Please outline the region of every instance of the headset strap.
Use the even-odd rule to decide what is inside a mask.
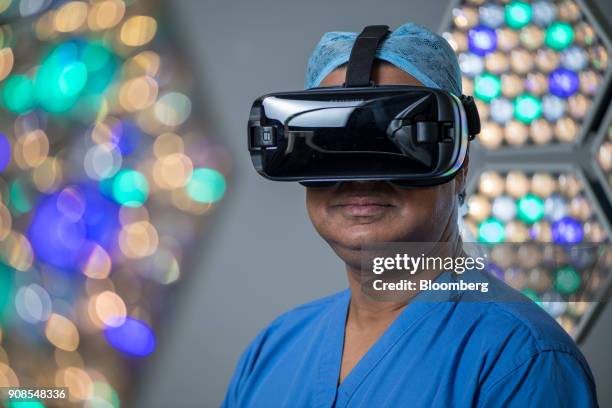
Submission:
[[[357,37],[350,53],[344,86],[347,87],[365,87],[371,85],[371,73],[373,64],[378,46],[390,32],[388,25],[373,25],[365,27]],[[477,108],[473,97],[462,95],[460,99],[464,107],[466,113],[468,126],[468,134],[471,141],[481,131],[481,125]]]
[[[465,114],[466,112],[468,131],[469,139],[473,140],[477,134],[479,134],[481,130],[481,124],[478,111],[477,106],[473,97],[471,96],[462,95],[460,99],[464,108]]]
[[[372,67],[377,49],[380,42],[390,33],[388,25],[373,25],[371,26],[366,26],[356,39],[351,51],[346,74],[345,87],[362,87],[371,85],[371,75]]]

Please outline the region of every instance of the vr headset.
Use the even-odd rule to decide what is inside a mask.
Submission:
[[[265,178],[280,181],[297,181],[308,186],[328,186],[345,180],[383,180],[407,187],[432,186],[446,182],[453,178],[463,165],[470,141],[480,132],[480,122],[474,99],[468,96],[458,97],[448,92],[432,88],[402,85],[374,85],[371,80],[371,72],[377,47],[389,32],[388,26],[368,26],[357,37],[349,58],[344,86],[315,88],[303,91],[267,94],[255,100],[252,106],[248,123],[248,146],[254,167]]]

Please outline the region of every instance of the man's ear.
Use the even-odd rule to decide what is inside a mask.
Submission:
[[[458,194],[464,193],[465,191],[469,166],[469,149],[462,166],[455,178],[455,192]]]

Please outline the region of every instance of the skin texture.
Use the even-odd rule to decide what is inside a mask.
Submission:
[[[405,307],[409,300],[382,302],[373,300],[362,293],[358,276],[361,263],[360,250],[363,245],[379,242],[450,242],[450,252],[442,256],[461,255],[461,241],[457,227],[458,195],[464,190],[467,167],[467,161],[455,178],[447,183],[433,187],[423,188],[402,188],[383,181],[359,181],[343,182],[331,187],[310,187],[305,191],[308,213],[315,229],[345,263],[352,294],[346,326],[341,370],[339,380],[341,382]],[[422,86],[420,82],[405,72],[386,62],[376,62],[371,77],[376,84],[398,84]],[[333,71],[321,82],[320,86],[335,86],[344,84],[346,70],[344,66]]]

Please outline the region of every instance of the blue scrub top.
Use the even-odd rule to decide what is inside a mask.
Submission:
[[[470,270],[462,275],[463,280],[489,283],[489,292],[422,292],[414,298],[338,386],[343,346],[344,330],[350,297],[350,289],[299,307],[282,315],[258,335],[241,357],[221,407],[307,407],[312,408],[377,407],[597,407],[594,381],[586,360],[566,332],[540,307],[489,274]],[[436,281],[452,280],[451,274],[445,272]]]

